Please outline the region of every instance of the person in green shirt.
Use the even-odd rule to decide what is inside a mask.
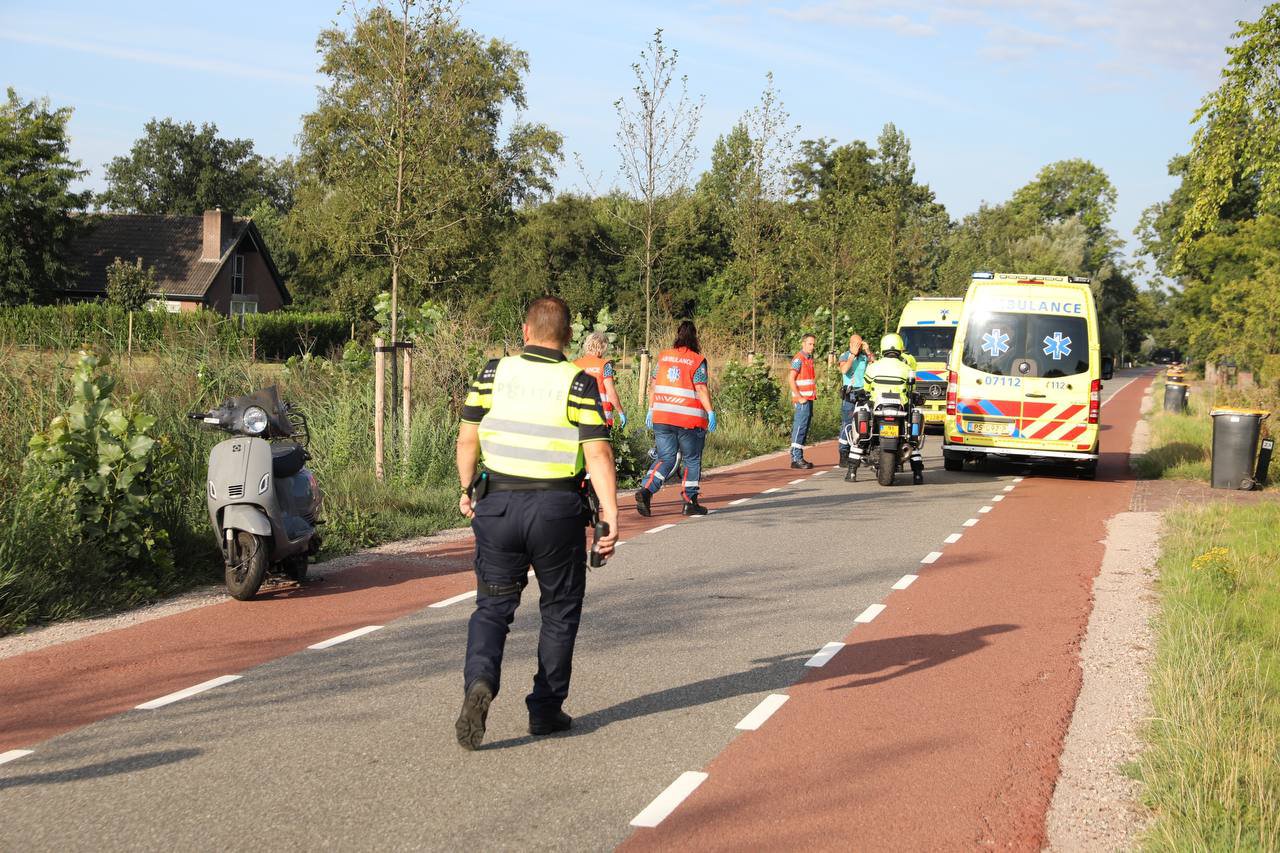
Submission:
[[[839,458],[839,465],[843,466],[847,463],[850,447],[846,440],[847,434],[846,430],[852,419],[854,409],[853,392],[862,389],[865,383],[865,374],[868,364],[874,361],[874,356],[865,340],[858,334],[854,333],[849,340],[849,348],[840,356],[839,360],[843,389],[841,412],[841,429],[838,440]]]

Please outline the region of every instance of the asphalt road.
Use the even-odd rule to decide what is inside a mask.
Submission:
[[[533,674],[537,624],[536,587],[530,586],[508,642],[502,692],[492,708],[485,748],[473,754],[453,743],[469,602],[420,610],[359,638],[322,650],[307,650],[236,673],[239,679],[159,709],[127,711],[41,743],[31,753],[0,766],[0,850],[241,849],[607,849],[629,836],[629,822],[682,772],[706,765],[736,737],[735,725],[767,695],[785,690],[805,673],[805,662],[829,641],[844,637],[853,621],[975,513],[1016,471],[945,473],[934,437],[926,451],[926,485],[880,488],[865,471],[863,482],[845,483],[837,469],[794,472],[799,480],[704,517],[631,535],[608,566],[591,574],[568,711],[576,717],[573,732],[549,738],[528,737],[523,699]],[[709,477],[703,490],[714,496],[719,478]],[[1119,375],[1106,392],[1122,388],[1128,377]]]

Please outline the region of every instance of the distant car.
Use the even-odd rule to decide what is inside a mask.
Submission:
[[[1154,364],[1165,365],[1179,363],[1181,360],[1181,355],[1177,350],[1167,348],[1154,350],[1152,356]]]

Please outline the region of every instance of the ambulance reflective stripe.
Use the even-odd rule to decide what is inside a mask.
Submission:
[[[666,385],[655,385],[654,390],[655,394],[684,398],[685,399],[697,399],[696,392],[691,388],[687,389]]]
[[[576,476],[583,468],[578,429],[569,419],[568,406],[572,384],[581,369],[569,362],[532,362],[517,355],[500,360],[494,378],[491,407],[479,423],[478,430],[483,460],[486,467],[494,472],[536,479],[560,479]]]
[[[1021,430],[1024,436],[1031,439],[1070,440],[1063,436],[1082,424],[1087,408],[1084,404],[1035,404],[1027,403],[1024,407],[1024,417],[1021,422]]]
[[[802,402],[816,399],[816,375],[813,360],[802,353],[796,353],[791,362],[799,361],[801,366],[795,371],[796,393],[792,393],[793,402]]]
[[[655,401],[653,407],[654,413],[663,412],[673,414],[705,419],[705,410],[699,406],[695,407],[691,406],[684,406],[667,403],[659,403]]]

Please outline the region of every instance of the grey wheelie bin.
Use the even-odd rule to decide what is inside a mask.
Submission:
[[[1220,489],[1249,490],[1255,487],[1255,462],[1258,452],[1262,421],[1268,416],[1269,412],[1259,410],[1228,408],[1220,408],[1212,410],[1213,426],[1211,476],[1212,487]]]
[[[1187,403],[1189,386],[1183,383],[1169,381],[1165,384],[1163,405],[1166,412],[1184,413],[1187,408]]]

